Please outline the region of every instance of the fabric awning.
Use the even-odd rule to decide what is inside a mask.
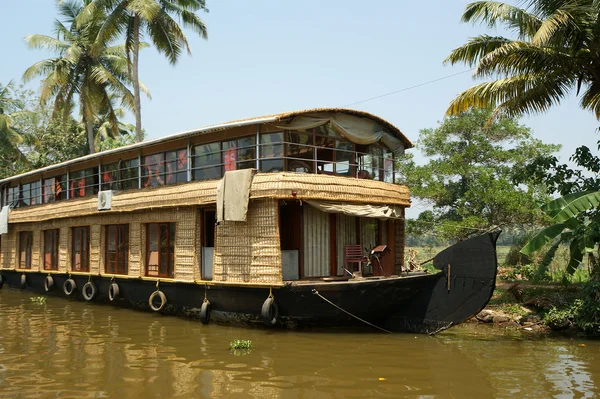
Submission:
[[[396,157],[402,155],[405,149],[404,145],[400,139],[387,132],[373,120],[343,113],[329,112],[321,112],[317,113],[297,116],[292,119],[289,124],[275,124],[279,128],[289,130],[304,130],[317,127],[330,122],[336,133],[355,143],[366,145],[380,141],[392,151]]]
[[[304,200],[310,205],[321,211],[328,213],[340,213],[351,216],[374,218],[381,220],[396,219],[404,219],[403,208],[396,205],[380,205],[358,204],[352,204],[324,201],[308,200]]]

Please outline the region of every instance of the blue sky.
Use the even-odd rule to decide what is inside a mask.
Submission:
[[[141,57],[140,77],[152,93],[152,100],[142,99],[143,126],[150,138],[231,120],[293,110],[327,106],[339,107],[468,70],[465,66],[447,66],[442,63],[451,50],[464,43],[467,38],[482,33],[484,28],[460,23],[460,17],[468,0],[432,0],[427,2],[398,0],[310,0],[300,1],[264,0],[207,0],[210,13],[201,15],[210,30],[207,42],[188,31],[193,56],[184,55],[175,67],[152,49],[143,50]],[[12,79],[18,82],[26,68],[49,55],[41,51],[28,49],[23,38],[32,33],[52,35],[52,24],[57,15],[55,0],[0,0],[0,55],[0,82],[5,84]],[[420,129],[434,127],[442,118],[450,100],[462,90],[474,84],[468,72],[450,78],[352,106],[375,114],[398,126],[415,143]],[[580,110],[574,95],[546,114],[523,118],[522,122],[534,130],[535,136],[547,142],[562,144],[561,158],[565,161],[577,146],[585,144],[596,150],[598,123],[592,113]],[[35,82],[28,87],[38,90]]]

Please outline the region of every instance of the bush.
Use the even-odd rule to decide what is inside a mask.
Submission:
[[[573,303],[566,307],[561,309],[554,307],[548,312],[544,318],[544,323],[554,330],[563,330],[568,328],[574,325],[575,320],[579,318],[580,312],[584,302],[580,299],[575,299]]]
[[[505,264],[508,266],[518,266],[532,263],[530,257],[519,252],[525,243],[521,242],[518,242],[512,245],[508,253],[505,258]]]
[[[596,281],[587,282],[582,291],[583,299],[581,302],[581,307],[575,319],[576,326],[580,328],[587,334],[591,336],[600,336],[600,282]]]

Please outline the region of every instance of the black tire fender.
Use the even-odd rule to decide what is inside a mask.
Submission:
[[[21,275],[20,284],[20,288],[22,289],[26,288],[27,284],[27,278],[25,274],[24,273]]]
[[[273,326],[277,323],[278,315],[278,306],[273,296],[269,296],[264,302],[262,306],[261,313],[262,320],[265,325],[269,327]]]
[[[49,275],[45,278],[44,283],[44,288],[47,293],[55,288],[55,285],[54,280],[52,276]]]
[[[149,298],[149,305],[152,310],[156,312],[157,312],[163,309],[167,302],[167,300],[166,296],[162,291],[158,290],[152,293]],[[160,301],[160,302],[157,306],[154,302],[154,301],[157,297]]]
[[[1,273],[0,276],[0,289],[2,288],[4,283],[4,279]]]
[[[211,312],[211,304],[209,300],[205,299],[201,307],[200,312],[200,320],[202,324],[207,324],[210,322]]]
[[[97,289],[95,285],[92,281],[88,281],[82,288],[82,295],[86,301],[90,301],[94,299],[97,293]]]
[[[119,297],[119,287],[117,283],[113,282],[109,285],[108,292],[108,296],[110,301],[114,301],[115,299]]]
[[[77,285],[76,287],[76,283],[71,277],[64,282],[63,287],[63,291],[66,296],[70,296],[76,291]]]

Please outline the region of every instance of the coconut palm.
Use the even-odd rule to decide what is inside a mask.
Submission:
[[[462,18],[463,22],[480,23],[489,27],[503,27],[514,33],[516,38],[482,35],[469,39],[465,44],[453,50],[444,62],[452,64],[461,63],[474,67],[474,78],[493,79],[474,86],[457,95],[448,108],[447,114],[458,114],[472,107],[495,107],[496,113],[503,112],[510,116],[519,116],[523,114],[544,112],[553,105],[559,103],[572,88],[576,90],[582,108],[592,110],[600,120],[600,3],[596,0],[521,0],[523,8],[495,1],[481,1],[468,4]]]
[[[195,12],[202,10],[208,11],[205,5],[205,0],[91,0],[78,18],[78,24],[87,24],[99,13],[107,16],[103,23],[95,42],[94,51],[100,51],[106,43],[124,34],[126,51],[130,61],[130,74],[134,89],[136,126],[136,141],[142,141],[141,109],[140,99],[139,68],[139,54],[141,38],[145,32],[158,51],[166,56],[170,63],[174,65],[178,60],[184,48],[191,54],[189,43],[179,24],[174,18],[178,19],[184,26],[191,29],[205,39],[207,38],[207,30],[205,25]]]
[[[95,149],[94,124],[100,115],[105,116],[114,134],[118,134],[119,130],[118,118],[111,102],[111,95],[116,94],[124,107],[133,108],[133,96],[126,84],[130,82],[127,70],[127,59],[124,45],[106,46],[99,51],[92,51],[93,44],[101,28],[102,18],[98,15],[87,24],[77,25],[75,19],[89,2],[89,0],[83,2],[71,0],[59,2],[59,13],[66,23],[57,20],[54,25],[56,38],[37,34],[28,36],[26,40],[31,48],[42,48],[56,52],[59,56],[38,62],[27,69],[23,77],[24,81],[28,81],[37,76],[43,76],[40,98],[42,102],[54,101],[54,116],[66,118],[73,111],[76,101],[83,121],[86,127],[89,152],[93,153]]]
[[[8,157],[12,159],[17,158],[21,158],[22,154],[18,146],[23,142],[23,138],[17,129],[13,125],[13,119],[15,115],[20,107],[19,101],[11,97],[11,92],[13,88],[12,82],[9,82],[6,86],[0,85],[0,142],[3,154],[3,158]]]

